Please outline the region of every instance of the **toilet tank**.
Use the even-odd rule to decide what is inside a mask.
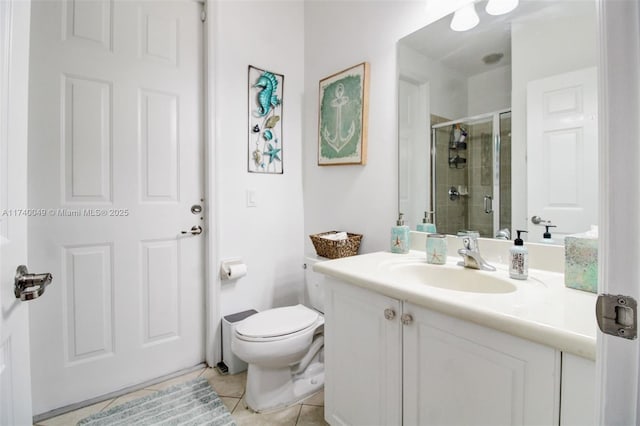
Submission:
[[[318,262],[329,259],[320,258],[313,256],[307,256],[305,259],[305,278],[306,295],[309,306],[323,313],[324,313],[324,283],[325,275],[313,271],[313,265]]]

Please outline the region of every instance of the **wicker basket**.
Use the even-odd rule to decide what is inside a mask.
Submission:
[[[333,259],[357,255],[362,237],[362,235],[360,234],[347,233],[348,238],[345,240],[330,240],[322,237],[323,235],[334,234],[339,231],[330,231],[317,234],[310,235],[310,238],[315,248],[317,254],[320,256]]]

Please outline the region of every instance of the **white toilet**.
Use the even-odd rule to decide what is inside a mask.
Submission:
[[[231,343],[231,349],[238,357],[248,363],[247,381],[245,399],[248,408],[256,412],[264,412],[286,407],[294,404],[321,390],[324,384],[323,329],[324,322],[323,311],[323,275],[312,272],[311,267],[319,259],[306,257],[305,286],[311,308],[301,305],[290,306],[270,309],[251,316],[237,324]]]

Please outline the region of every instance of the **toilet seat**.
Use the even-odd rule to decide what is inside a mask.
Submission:
[[[251,316],[240,322],[236,327],[236,333],[238,337],[244,340],[259,341],[277,340],[306,330],[317,325],[320,316],[318,312],[299,304],[299,305],[270,309]]]

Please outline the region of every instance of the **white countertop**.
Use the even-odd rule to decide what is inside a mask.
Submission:
[[[480,293],[450,290],[422,284],[402,282],[387,269],[380,266],[391,262],[427,262],[423,251],[412,251],[408,254],[395,254],[388,252],[379,252],[315,263],[313,270],[360,287],[365,288],[402,301],[406,301],[423,307],[549,346],[595,361],[597,324],[595,317],[596,294],[564,287],[564,274],[530,268],[528,280],[509,279],[507,265],[493,264],[499,269],[494,272],[468,270],[472,274],[496,274],[509,280],[517,289],[509,293]],[[446,268],[463,268],[457,264],[461,257],[448,257]]]

